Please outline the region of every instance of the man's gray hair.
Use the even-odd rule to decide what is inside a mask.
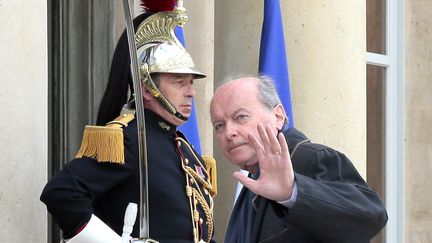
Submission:
[[[216,87],[217,88],[231,81],[236,79],[249,77],[253,78],[257,78],[258,82],[257,81],[258,98],[260,102],[264,105],[264,107],[270,110],[272,109],[279,104],[281,104],[281,101],[276,90],[275,86],[274,81],[271,77],[263,75],[255,76],[251,75],[239,74],[240,75],[229,76],[222,80]]]
[[[257,77],[258,81],[258,98],[266,108],[270,110],[272,109],[279,104],[281,104],[281,101],[277,93],[276,88],[274,84],[274,80],[270,77],[262,75],[261,75]]]

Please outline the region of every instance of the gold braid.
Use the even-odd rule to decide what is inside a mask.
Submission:
[[[199,181],[206,189],[210,190],[212,187],[210,183],[205,180],[195,171],[190,167],[189,166],[185,166],[184,170],[195,179]]]
[[[211,183],[202,178],[194,169],[187,165],[189,163],[187,157],[186,159],[180,151],[182,161],[181,165],[185,173],[186,183],[186,195],[188,196],[189,200],[193,229],[194,242],[198,243],[201,237],[199,236],[200,220],[199,212],[197,209],[197,205],[199,204],[203,210],[205,215],[207,228],[208,237],[207,242],[211,241],[213,230],[213,202],[212,197],[208,194],[209,204],[206,200],[201,190],[201,184],[204,189],[207,195],[212,188]],[[194,157],[194,162],[201,166],[201,168],[205,173],[207,178],[209,178],[209,174],[206,169],[198,158],[193,151],[189,145],[184,139],[177,137],[176,139],[178,143],[178,149],[180,150],[181,144],[185,145],[189,150]],[[196,188],[191,185],[195,184]]]
[[[198,186],[198,190],[188,184],[192,182],[188,178],[192,179],[195,184],[198,184],[196,179],[198,179],[198,182],[205,182],[195,171],[188,166],[185,166],[182,162],[182,166],[186,174],[187,181],[186,192],[189,199],[192,219],[192,223],[194,226],[194,230],[193,228],[195,242],[197,242],[199,225],[199,212],[196,208],[197,203],[200,204],[205,214],[209,240],[210,242],[213,231],[213,221],[212,217],[213,203],[211,196],[209,196],[210,206],[209,206],[202,193]]]
[[[213,224],[212,215],[212,211],[207,204],[206,200],[204,198],[194,187],[193,190],[194,197],[201,205],[204,211],[206,217],[206,221],[208,232],[208,236],[210,241],[213,231]]]

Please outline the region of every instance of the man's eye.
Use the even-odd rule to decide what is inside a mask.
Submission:
[[[214,130],[217,131],[218,131],[222,128],[222,124],[215,124],[214,126]]]
[[[236,120],[241,121],[245,121],[248,117],[248,115],[244,114],[239,114],[236,118]]]

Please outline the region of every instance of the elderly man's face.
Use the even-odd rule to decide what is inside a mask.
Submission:
[[[211,119],[219,145],[223,151],[225,156],[234,164],[238,165],[240,168],[252,171],[256,168],[258,161],[255,151],[249,142],[248,133],[251,133],[259,138],[257,127],[258,123],[273,126],[276,134],[278,128],[280,128],[282,123],[275,114],[275,110],[268,110],[258,99],[257,81],[256,78],[250,77],[234,80],[229,82],[220,87],[215,93],[212,99],[210,107]]]

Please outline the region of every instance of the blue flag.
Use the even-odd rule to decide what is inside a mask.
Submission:
[[[279,2],[279,0],[264,0],[264,17],[262,29],[260,50],[259,63],[259,74],[271,77],[274,81],[280,98],[289,119],[289,127],[294,127],[291,100],[288,70],[285,47],[284,35],[281,12]]]
[[[179,127],[179,130],[186,136],[188,140],[193,146],[196,151],[200,154],[201,154],[201,150],[200,143],[199,134],[196,115],[194,101],[192,104],[192,111],[190,116],[187,122]],[[178,39],[179,39],[183,46],[185,46],[184,36],[183,33],[182,28],[178,27],[176,27],[175,32],[176,35]]]
[[[259,63],[259,74],[271,77],[275,82],[278,94],[284,107],[289,120],[289,128],[294,126],[293,120],[290,91],[288,71],[286,56],[281,10],[280,9],[279,0],[264,0],[264,17],[262,29],[260,50]],[[235,199],[236,200],[242,188],[242,184],[238,183],[236,188]],[[248,171],[240,170],[244,175],[248,175]]]

